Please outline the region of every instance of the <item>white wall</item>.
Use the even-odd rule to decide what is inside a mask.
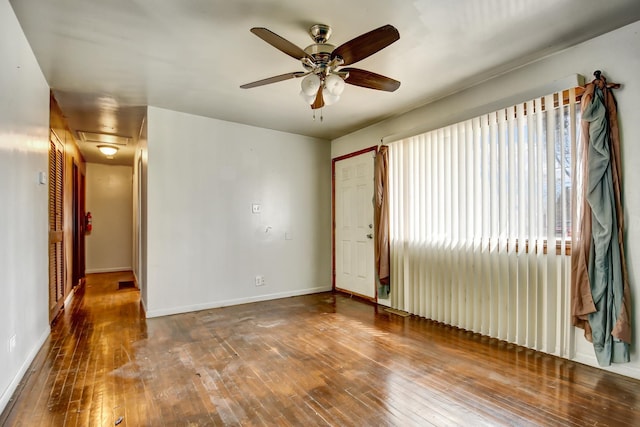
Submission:
[[[211,119],[157,108],[148,107],[148,245],[147,316],[151,317],[206,308],[315,292],[331,289],[331,209],[331,176],[330,145],[328,141]],[[255,287],[255,275],[264,275],[265,286]],[[261,204],[261,214],[251,213],[253,203]]]
[[[49,333],[48,312],[48,186],[39,184],[38,173],[48,171],[49,114],[49,88],[7,0],[0,0],[0,101],[0,287],[3,303],[0,312],[0,412],[4,408],[26,370]],[[9,353],[9,341],[12,336],[16,336],[16,347]]]
[[[86,274],[93,273],[132,270],[133,226],[133,168],[128,166],[121,166],[92,163],[86,163],[86,211],[91,212],[93,229],[86,237]]]
[[[618,104],[621,134],[623,172],[623,197],[626,225],[625,245],[632,292],[633,339],[631,363],[613,366],[610,370],[640,379],[640,254],[640,192],[635,189],[634,184],[640,181],[640,168],[636,166],[640,155],[640,74],[640,21],[632,24],[526,66],[472,88],[407,113],[399,117],[385,121],[332,141],[332,158],[376,144],[383,138],[387,142],[433,129],[512,104],[520,93],[521,100],[535,96],[536,89],[571,74],[579,73],[592,80],[594,70],[601,69],[609,81],[622,83],[623,87],[615,92]],[[575,333],[576,360],[592,365],[597,366],[592,346],[584,340],[581,329]]]

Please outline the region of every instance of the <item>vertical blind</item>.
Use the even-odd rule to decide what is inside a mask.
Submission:
[[[572,89],[546,96],[426,133],[391,143],[389,147],[389,182],[392,306],[433,320],[563,357],[570,357],[571,332],[569,306],[571,219],[571,174],[577,127],[576,91]]]

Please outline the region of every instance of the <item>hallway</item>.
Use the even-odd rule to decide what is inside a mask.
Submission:
[[[118,281],[128,281],[134,279],[130,272],[88,275],[86,288],[77,292],[71,304],[60,314],[52,328],[51,334],[36,358],[14,396],[20,395],[16,402],[10,402],[0,420],[5,425],[44,426],[83,425],[113,425],[119,410],[125,410],[125,402],[131,399],[137,399],[138,392],[126,386],[122,378],[112,375],[114,370],[130,361],[136,343],[146,337],[146,322],[139,301],[139,292],[135,289],[127,288],[118,290]]]
[[[640,382],[411,316],[403,318],[342,294],[323,293],[145,320],[136,288],[118,289],[118,281],[132,280],[130,272],[88,275],[86,289],[75,296],[71,306],[64,311],[11,402],[0,419],[0,426],[33,426],[326,425],[575,425],[640,425]]]

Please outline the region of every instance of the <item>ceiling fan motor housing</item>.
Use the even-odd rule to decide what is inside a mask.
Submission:
[[[320,70],[324,70],[328,65],[331,60],[331,54],[335,48],[335,46],[330,44],[324,43],[318,43],[310,45],[304,49],[305,53],[306,53],[313,57],[316,65]],[[314,68],[307,64],[303,60],[302,64],[307,71],[310,71]]]

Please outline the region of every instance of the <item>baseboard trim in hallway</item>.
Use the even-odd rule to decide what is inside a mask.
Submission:
[[[31,350],[17,373],[0,398],[0,408],[4,414],[4,412],[10,412],[15,402],[15,395],[19,395],[24,385],[24,382],[28,380],[30,366],[33,364],[40,351],[50,334],[50,330],[48,326]],[[2,423],[3,417],[0,417],[0,425],[5,425]]]

